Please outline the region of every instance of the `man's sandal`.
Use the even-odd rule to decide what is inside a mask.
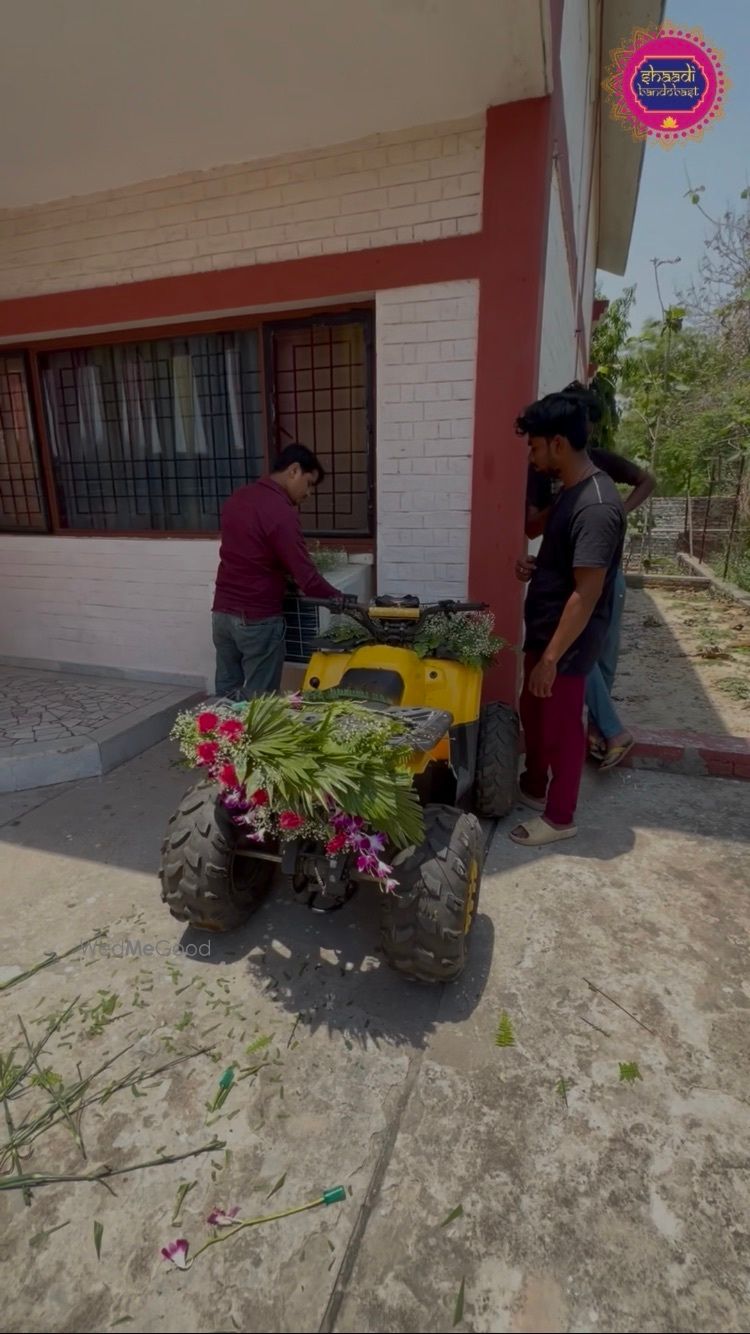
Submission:
[[[553,827],[540,817],[526,820],[515,828],[524,831],[525,836],[521,835],[514,830],[509,833],[509,838],[515,843],[521,846],[534,847],[539,847],[575,837],[578,831],[575,825],[560,829]]]
[[[535,811],[543,812],[546,807],[546,798],[536,798],[526,794],[520,789],[518,799],[519,803],[528,808]]]
[[[602,760],[599,766],[600,771],[605,771],[616,767],[632,749],[635,743],[634,737],[630,737],[629,740],[621,744],[608,748],[605,756]]]

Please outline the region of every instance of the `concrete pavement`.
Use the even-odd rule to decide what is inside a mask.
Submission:
[[[198,945],[163,911],[154,874],[163,825],[189,778],[169,764],[174,751],[162,744],[103,778],[0,800],[0,882],[3,886],[2,978],[107,926],[109,944],[156,953],[72,956],[0,994],[1,1051],[21,1046],[17,1013],[38,1041],[52,1015],[78,997],[72,1016],[45,1050],[43,1064],[68,1082],[134,1042],[110,1073],[151,1069],[199,1047],[212,1046],[137,1089],[118,1092],[81,1118],[86,1163],[66,1127],[41,1136],[24,1170],[77,1173],[192,1150],[220,1135],[226,1149],[118,1177],[113,1197],[100,1184],[68,1183],[39,1188],[27,1208],[19,1192],[0,1192],[0,1257],[4,1262],[3,1330],[88,1331],[125,1327],[154,1331],[727,1330],[749,1329],[747,1079],[749,811],[746,784],[642,772],[614,773],[588,782],[577,841],[536,852],[516,848],[499,829],[488,856],[469,970],[457,985],[433,991],[406,986],[382,964],[377,948],[377,901],[362,893],[340,914],[315,916],[276,894],[242,933],[211,941],[209,959],[165,953],[178,942]],[[347,1202],[254,1229],[205,1253],[184,1275],[160,1260],[159,1247],[180,1234],[196,1248],[211,1235],[204,1221],[212,1206],[238,1206],[245,1217],[294,1206],[341,1182]],[[218,1116],[206,1110],[231,1062],[258,1072],[236,1082]],[[45,1105],[40,1089],[11,1102],[16,1125],[28,1107]],[[503,1012],[511,1022],[515,1045],[498,1048],[494,1038]],[[191,1184],[176,1225],[171,1222],[180,1183]],[[103,1224],[100,1260],[94,1246],[94,1220]]]

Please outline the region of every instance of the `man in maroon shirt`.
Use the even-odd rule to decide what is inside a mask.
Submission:
[[[243,699],[280,689],[285,649],[285,625],[282,608],[289,577],[305,597],[341,599],[342,593],[320,576],[305,546],[298,508],[324,478],[324,470],[314,453],[297,442],[286,447],[276,459],[270,476],[236,490],[224,504],[221,516],[221,545],[213,608],[213,641],[216,651],[216,695]]]

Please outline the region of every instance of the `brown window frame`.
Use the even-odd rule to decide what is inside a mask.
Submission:
[[[52,455],[44,410],[39,365],[39,354],[67,349],[83,349],[188,337],[194,334],[257,331],[264,463],[269,467],[271,433],[266,328],[331,320],[345,323],[347,316],[365,324],[369,372],[368,415],[369,466],[368,471],[369,498],[368,513],[370,531],[368,535],[347,536],[334,533],[306,532],[306,537],[322,546],[343,549],[352,553],[371,553],[375,547],[375,457],[376,439],[374,415],[375,393],[374,322],[374,302],[360,302],[314,309],[270,311],[245,317],[226,317],[133,327],[39,340],[22,346],[1,346],[0,353],[24,357],[27,369],[33,428],[47,520],[47,528],[0,528],[1,536],[51,536],[78,538],[141,540],[217,540],[220,530],[175,530],[153,529],[126,530],[69,528],[61,525]]]

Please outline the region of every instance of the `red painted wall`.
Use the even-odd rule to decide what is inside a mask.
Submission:
[[[524,513],[527,467],[527,444],[514,433],[513,421],[537,392],[551,170],[552,118],[549,97],[494,107],[488,113],[485,156],[483,220],[469,577],[470,597],[488,601],[495,613],[498,632],[511,647],[519,644],[521,634],[522,588],[514,574],[515,561],[525,550]],[[503,653],[496,669],[486,677],[487,697],[516,701],[519,658],[512,649]]]

